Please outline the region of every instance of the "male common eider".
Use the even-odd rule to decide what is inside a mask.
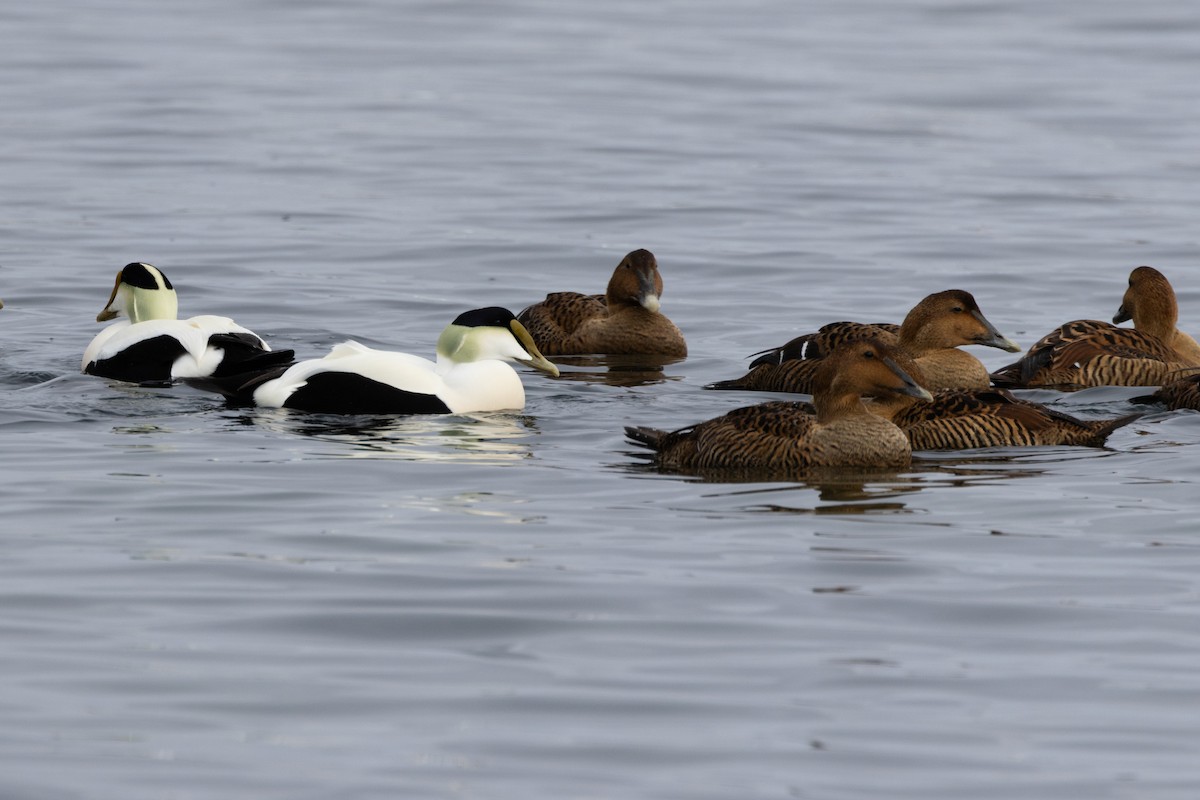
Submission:
[[[292,362],[292,350],[274,351],[256,334],[225,317],[202,315],[183,320],[177,319],[178,299],[170,281],[160,270],[149,264],[137,262],[126,265],[118,274],[108,302],[96,318],[99,323],[125,316],[101,331],[85,349],[81,366],[84,373],[138,383],[162,383],[178,379],[225,375]]]
[[[618,354],[657,355],[674,358],[687,356],[687,348],[682,332],[659,310],[663,284],[654,254],[640,248],[627,254],[616,267],[604,295],[588,295],[572,292],[551,293],[542,301],[526,308],[518,316],[542,351],[548,355]]]
[[[519,374],[505,361],[516,361],[557,377],[558,368],[544,358],[521,323],[505,308],[489,307],[463,313],[438,336],[436,362],[412,354],[372,349],[354,341],[337,344],[327,356],[251,375],[188,382],[195,387],[219,392],[235,403],[325,413],[360,414],[440,414],[523,409],[526,397]]]

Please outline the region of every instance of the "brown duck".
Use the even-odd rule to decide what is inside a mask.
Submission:
[[[706,388],[811,393],[815,374],[824,359],[838,344],[872,336],[894,344],[914,359],[924,378],[921,385],[932,390],[944,388],[983,388],[989,386],[989,374],[977,357],[956,348],[963,345],[981,345],[995,347],[1011,352],[1019,352],[1019,347],[1006,338],[984,317],[972,295],[963,290],[950,290],[928,295],[909,312],[902,324],[837,322],[823,326],[817,332],[800,336],[777,349],[761,352],[751,366],[750,372],[741,378],[709,384]]]
[[[1161,385],[1168,382],[1182,370],[1200,365],[1200,347],[1193,338],[1177,329],[1178,305],[1170,282],[1158,271],[1146,265],[1133,270],[1121,304],[1113,320],[1113,324],[1133,320],[1133,330],[1097,320],[1078,320],[1067,323],[1052,331],[1032,346],[1022,359],[992,373],[992,382],[1000,388],[1051,388],[1069,391],[1093,386],[1112,385],[1130,386]]]
[[[659,310],[663,284],[654,255],[648,250],[638,249],[625,256],[614,271],[604,295],[588,295],[572,292],[551,293],[542,301],[526,308],[517,317],[528,330],[544,355],[620,354],[660,355],[670,357],[686,357],[687,347],[682,332]]]
[[[1130,402],[1142,404],[1162,404],[1171,410],[1185,409],[1200,410],[1200,372],[1165,384],[1152,394],[1131,398]]]
[[[891,422],[868,411],[861,397],[897,393],[926,398],[931,397],[896,363],[894,349],[876,338],[845,344],[823,360],[815,378],[813,398],[816,414],[808,413],[800,403],[772,402],[736,409],[726,415],[672,432],[643,427],[626,427],[628,438],[655,451],[654,461],[661,467],[686,471],[738,470],[792,475],[817,467],[897,467],[909,464],[912,451],[904,434]]]

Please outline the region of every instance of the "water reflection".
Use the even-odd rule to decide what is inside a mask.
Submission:
[[[994,483],[1009,482],[1045,476],[1057,464],[1078,458],[1104,456],[1106,451],[1089,448],[1011,448],[1000,450],[939,454],[937,459],[918,457],[906,471],[845,468],[821,468],[801,474],[782,474],[768,470],[726,470],[683,473],[660,468],[651,463],[613,465],[629,473],[711,485],[716,490],[703,494],[705,498],[743,498],[756,501],[740,507],[743,511],[773,514],[828,515],[886,515],[923,513],[922,509],[910,507],[908,500],[921,493],[945,487],[974,487]],[[788,503],[785,499],[799,492],[804,501]]]
[[[463,463],[499,464],[517,462],[531,457],[529,434],[536,431],[532,418],[508,414],[421,415],[408,416],[342,415],[315,414],[280,409],[251,409],[230,418],[232,427],[252,426],[282,435],[296,435],[337,446],[314,456],[321,458],[372,458]]]
[[[665,374],[664,368],[684,359],[650,355],[588,355],[584,356],[556,356],[551,359],[560,369],[559,379],[593,383],[600,383],[620,387],[636,387],[680,380],[680,376]]]

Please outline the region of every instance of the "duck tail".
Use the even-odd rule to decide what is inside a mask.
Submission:
[[[183,380],[185,384],[197,389],[222,395],[230,405],[255,405],[254,392],[260,385],[281,376],[292,364],[292,351],[278,351],[289,354],[288,363],[267,365],[263,368],[225,375],[214,375],[202,378],[187,378]]]
[[[1108,420],[1097,421],[1093,423],[1093,429],[1096,445],[1101,445],[1108,437],[1112,433],[1116,430],[1129,424],[1142,417],[1144,415],[1140,412]]]
[[[660,449],[664,437],[668,435],[668,432],[663,430],[649,427],[635,426],[626,426],[625,431],[627,438],[633,442],[656,451]]]
[[[286,367],[295,363],[295,355],[294,350],[287,349],[276,351],[260,351],[251,356],[227,363],[223,361],[214,372],[212,377],[219,377],[249,375],[255,375],[279,367]]]
[[[745,385],[745,377],[734,379],[724,380],[704,385],[703,388],[709,390],[737,390],[747,388]]]

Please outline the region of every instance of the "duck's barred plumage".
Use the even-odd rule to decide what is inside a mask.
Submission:
[[[755,353],[748,373],[740,378],[712,383],[705,388],[720,390],[768,391],[812,394],[814,378],[824,359],[838,347],[848,343],[873,338],[895,346],[899,325],[884,323],[862,323],[841,321],[824,325],[818,331],[796,337],[780,347]]]
[[[812,393],[816,372],[826,356],[842,343],[876,338],[897,348],[913,358],[921,374],[919,381],[927,388],[984,388],[990,383],[987,370],[976,357],[957,348],[963,345],[978,344],[1016,352],[1017,347],[1000,334],[982,314],[973,296],[963,290],[948,290],[927,296],[909,312],[902,324],[842,322],[829,323],[815,332],[797,337],[781,347],[756,353],[748,373],[740,378],[708,384],[708,389]]]
[[[663,283],[654,255],[649,250],[640,249],[627,254],[617,266],[603,295],[562,292],[551,293],[542,301],[525,308],[518,316],[519,321],[527,328],[540,350],[547,355],[613,354],[656,355],[672,358],[687,356],[687,347],[682,333],[659,309]]]
[[[800,472],[815,466],[889,467],[906,465],[912,456],[907,442],[896,427],[882,418],[866,419],[853,426],[836,426],[830,431],[822,430],[805,402],[774,401],[735,409],[718,418],[672,432],[640,427],[626,428],[628,437],[664,454],[659,463],[663,466],[695,470],[712,470],[730,467],[749,470],[777,470],[781,472]]]
[[[913,450],[952,450],[1007,446],[1102,446],[1111,432],[1139,418],[1139,414],[1104,420],[1082,420],[1044,405],[1015,397],[1009,391],[997,390],[945,390],[935,393],[932,401],[917,400],[891,414],[891,420],[906,434]]]
[[[1151,394],[1131,398],[1130,402],[1141,404],[1163,404],[1170,410],[1188,409],[1200,411],[1200,372],[1167,383]]]
[[[1037,387],[1070,390],[1103,385],[1161,385],[1176,373],[1189,367],[1173,349],[1155,335],[1097,320],[1076,320],[1065,324],[1047,334],[1031,347],[1023,358],[992,373],[993,385],[1005,388]]]

